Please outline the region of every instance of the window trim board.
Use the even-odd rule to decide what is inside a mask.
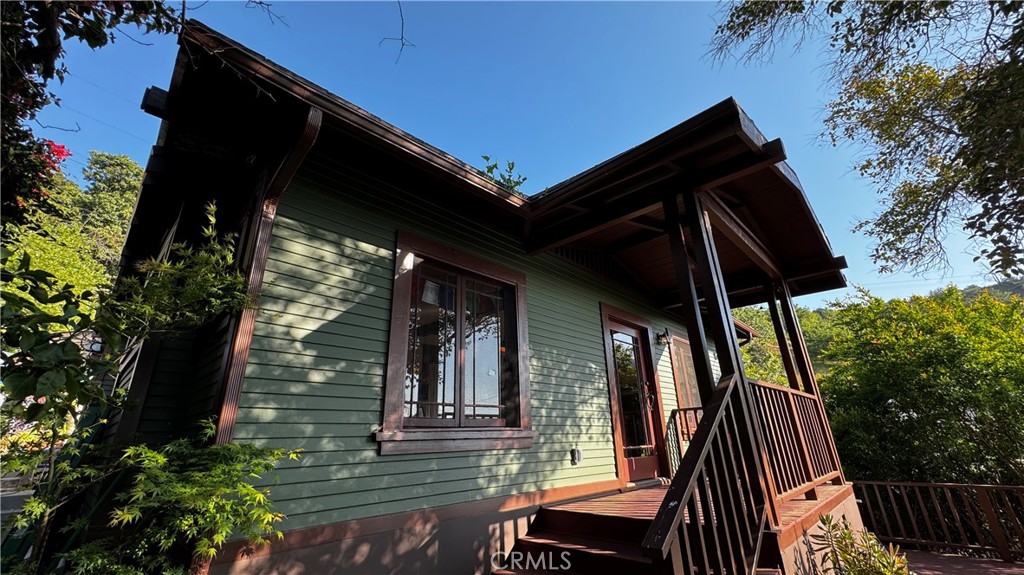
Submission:
[[[399,230],[396,241],[392,303],[384,399],[383,425],[375,436],[380,445],[380,454],[421,453],[531,447],[535,433],[531,431],[528,329],[526,311],[526,277],[523,273],[462,252],[454,248]],[[484,427],[403,429],[404,387],[408,340],[409,306],[404,303],[409,301],[412,287],[410,257],[414,253],[465,270],[470,273],[512,285],[515,289],[515,303],[518,370],[517,374],[519,426],[506,428]]]

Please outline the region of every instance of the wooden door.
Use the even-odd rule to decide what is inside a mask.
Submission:
[[[631,481],[656,477],[659,471],[659,445],[656,422],[658,415],[658,396],[649,373],[649,351],[641,330],[633,327],[611,322],[606,336],[610,338],[613,358],[613,383],[618,389],[619,413],[618,423],[622,439],[626,478]]]
[[[688,441],[692,438],[696,430],[702,412],[700,396],[698,390],[692,353],[688,340],[674,335],[671,342],[671,356],[678,401],[682,416],[683,429],[680,430],[684,439]]]

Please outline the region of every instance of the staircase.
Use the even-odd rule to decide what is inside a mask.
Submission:
[[[576,575],[615,573],[671,574],[671,565],[664,561],[656,561],[642,554],[641,545],[667,489],[660,483],[656,486],[596,498],[541,508],[526,535],[519,538],[511,552],[507,554],[503,569],[493,571],[493,575],[533,575],[557,573]]]

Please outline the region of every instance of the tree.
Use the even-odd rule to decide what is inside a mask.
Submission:
[[[77,205],[83,232],[94,243],[96,259],[105,266],[112,279],[116,275],[121,251],[141,188],[144,170],[128,156],[92,151],[83,175],[87,185]]]
[[[921,271],[946,264],[943,240],[954,225],[959,225],[976,240],[977,259],[984,259],[994,272],[1008,277],[1024,275],[1024,132],[1020,128],[1024,104],[1024,3],[1010,0],[987,2],[885,2],[833,0],[826,2],[746,2],[730,5],[716,31],[711,50],[719,59],[735,53],[747,61],[771,58],[777,43],[795,39],[797,47],[809,37],[826,37],[837,98],[828,107],[824,136],[834,145],[843,140],[863,144],[867,152],[854,167],[875,183],[883,210],[854,227],[875,239],[872,257],[884,272],[900,268]]]
[[[820,382],[840,456],[849,477],[857,479],[1013,484],[1024,483],[1024,299],[1017,297],[1002,302],[984,292],[969,302],[958,289],[951,287],[933,296],[885,301],[862,291],[858,299],[841,306],[835,314],[837,333],[825,353],[831,367]]]
[[[787,377],[783,364],[780,349],[774,333],[771,317],[767,309],[756,306],[733,309],[733,316],[743,322],[755,328],[761,335],[741,348],[741,352],[746,375],[750,378],[787,386]],[[811,309],[800,306],[794,306],[815,373],[819,376],[828,369],[822,352],[834,336],[835,327],[831,320],[834,311],[825,309]]]
[[[35,267],[51,273],[60,285],[71,284],[80,292],[92,292],[111,286],[116,275],[121,250],[141,184],[143,171],[130,157],[92,151],[84,174],[87,186],[84,191],[64,176],[57,165],[47,178],[48,184],[41,194],[46,200],[45,210],[41,204],[27,205],[23,211],[21,224],[10,222],[2,231],[3,244],[15,255],[7,260],[9,266],[14,266],[22,253],[31,253]],[[43,309],[56,312],[54,304],[44,304]]]
[[[0,80],[3,103],[0,119],[0,160],[2,164],[0,183],[4,193],[0,208],[6,221],[22,222],[26,207],[38,204],[45,211],[48,204],[43,191],[49,187],[51,170],[46,169],[51,160],[46,143],[34,135],[30,126],[40,110],[55,100],[47,89],[48,82],[54,79],[62,80],[66,70],[62,63],[64,40],[76,39],[95,49],[114,41],[122,25],[131,24],[148,32],[169,33],[177,31],[180,24],[176,10],[165,2],[136,0],[129,2],[56,1],[50,2],[14,0],[0,2],[0,43],[2,50],[0,61]]]
[[[252,488],[243,478],[269,470],[287,452],[242,445],[203,447],[203,442],[182,440],[158,451],[139,444],[119,453],[103,452],[117,446],[93,444],[92,436],[123,407],[123,392],[105,384],[116,375],[129,341],[141,341],[153,332],[175,332],[197,328],[221,314],[240,310],[248,301],[244,279],[234,264],[235,238],[216,234],[214,206],[210,207],[201,245],[174,244],[165,260],[150,259],[139,265],[139,275],[123,277],[114,290],[83,290],[34,265],[31,251],[23,249],[13,263],[11,250],[2,249],[2,311],[0,336],[4,374],[0,388],[5,399],[0,409],[5,432],[17,427],[23,440],[5,443],[0,471],[33,478],[42,465],[46,474],[32,486],[35,490],[14,524],[37,532],[28,572],[51,572],[54,551],[51,537],[69,508],[91,488],[115,476],[128,474],[132,485],[111,517],[110,527],[140,525],[143,530],[102,544],[94,541],[72,556],[80,573],[168,571],[171,546],[190,546],[196,555],[209,559],[234,529],[260,540],[281,517],[270,510],[266,493]],[[5,555],[3,568],[6,573],[22,557]],[[66,531],[84,530],[89,519],[69,524]],[[104,344],[99,352],[86,345],[97,339]],[[194,475],[189,485],[178,480],[181,473]]]

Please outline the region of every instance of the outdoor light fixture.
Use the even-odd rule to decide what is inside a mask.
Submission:
[[[657,334],[656,340],[658,345],[664,346],[670,344],[671,336],[668,328],[666,327],[662,333]]]

